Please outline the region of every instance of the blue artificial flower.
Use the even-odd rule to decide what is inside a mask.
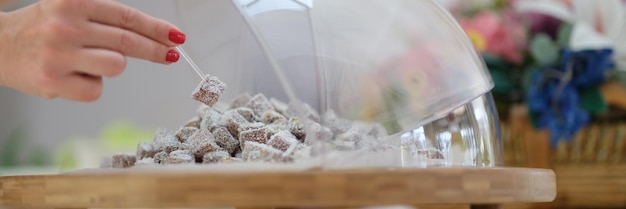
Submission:
[[[615,68],[615,64],[612,59],[613,49],[592,50],[572,51],[568,49],[563,49],[562,52],[560,65],[558,69],[564,71],[571,65],[574,75],[572,81],[573,84],[578,87],[587,86],[594,86],[606,81],[606,74],[611,70]]]
[[[536,71],[532,76],[532,82],[527,95],[529,111],[536,116],[534,123],[539,128],[547,128],[550,132],[550,143],[554,146],[562,139],[569,140],[582,128],[590,122],[590,114],[579,106],[579,91],[581,87],[594,86],[599,84],[605,81],[607,72],[615,68],[615,64],[611,59],[612,49],[572,51],[568,49],[563,49],[559,63],[542,71]],[[570,79],[565,75],[571,74]],[[552,76],[547,76],[549,72]],[[560,75],[555,78],[555,74]]]

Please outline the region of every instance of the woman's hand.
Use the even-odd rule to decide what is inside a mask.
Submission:
[[[127,56],[164,64],[175,62],[179,59],[179,53],[172,48],[185,42],[185,35],[170,23],[150,16],[111,0],[42,0],[32,5],[9,13],[0,13],[0,85],[8,86],[25,93],[46,98],[62,98],[78,101],[94,101],[100,97],[102,90],[102,77],[115,77],[125,70]]]

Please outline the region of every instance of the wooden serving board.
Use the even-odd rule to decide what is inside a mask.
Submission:
[[[219,171],[207,168],[185,169],[170,166],[164,167],[121,169],[97,169],[58,175],[14,176],[0,177],[0,208],[182,208],[215,207],[345,207],[399,204],[415,205],[426,204],[493,204],[523,202],[550,202],[556,197],[556,181],[554,172],[546,169],[508,168],[482,168],[454,167],[419,169],[373,169],[324,171],[320,170],[295,171],[291,170],[255,171]]]

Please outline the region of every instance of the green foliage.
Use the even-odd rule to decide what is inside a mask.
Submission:
[[[505,94],[511,91],[515,88],[515,81],[511,77],[510,73],[513,67],[510,63],[499,57],[490,54],[484,53],[482,56],[490,72],[492,79],[494,82],[494,87],[493,92],[496,93]]]
[[[570,41],[571,36],[573,29],[573,25],[567,23],[563,23],[563,24],[559,29],[557,36],[557,44],[562,47],[568,46]]]
[[[59,147],[55,157],[55,161],[57,166],[62,170],[70,170],[76,167],[78,163],[76,157],[74,153],[74,146],[72,142],[75,140],[70,140],[65,142]]]
[[[580,98],[580,107],[588,111],[593,115],[600,115],[606,113],[609,109],[608,105],[604,99],[598,86],[592,86],[590,87],[586,87],[579,90]]]
[[[119,120],[109,124],[103,128],[100,135],[100,139],[105,148],[109,150],[114,150],[130,148],[134,148],[139,142],[151,140],[154,134],[154,129],[143,129],[139,128],[131,122],[123,120]]]
[[[9,136],[5,143],[0,146],[0,167],[14,167],[20,164],[18,161],[20,150],[23,146],[25,138],[23,133],[21,129],[15,129]]]
[[[534,37],[531,41],[530,50],[531,55],[536,63],[541,66],[549,65],[556,62],[559,57],[559,49],[560,47],[556,45],[548,35],[541,33]]]
[[[23,128],[18,128],[13,131],[5,141],[6,142],[0,145],[0,167],[7,167],[30,166],[45,166],[50,164],[49,157],[49,153],[44,149],[40,147],[33,145],[29,145],[26,134]]]

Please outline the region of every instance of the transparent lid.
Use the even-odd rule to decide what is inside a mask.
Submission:
[[[371,135],[380,138],[387,136],[400,136],[441,118],[448,117],[451,112],[488,93],[494,84],[478,54],[459,25],[450,14],[433,0],[263,0],[229,0],[225,1],[181,0],[178,5],[183,30],[189,39],[185,46],[191,56],[204,71],[218,77],[228,85],[220,101],[228,103],[245,94],[252,96],[262,94],[273,101],[282,101],[286,104],[298,104],[294,111],[299,116],[310,139],[307,143],[330,141],[341,141],[347,130],[337,130],[337,118],[360,124],[373,124],[367,131],[372,131],[374,126],[384,131]],[[338,146],[336,142],[331,150],[355,150],[354,145]],[[330,135],[318,134],[314,138],[311,130],[331,129]],[[377,140],[376,144],[384,144],[385,140]],[[310,110],[316,113],[311,117]]]

